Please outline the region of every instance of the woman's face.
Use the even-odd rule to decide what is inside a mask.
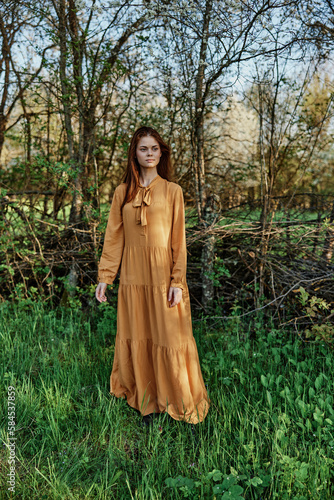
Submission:
[[[136,156],[139,163],[141,167],[150,168],[155,168],[158,164],[162,155],[162,153],[159,144],[152,136],[146,136],[139,139],[136,150]]]

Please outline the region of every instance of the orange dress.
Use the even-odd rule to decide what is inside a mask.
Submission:
[[[120,267],[117,314],[117,330],[113,365],[110,380],[110,393],[118,397],[127,398],[127,404],[144,414],[168,412],[173,419],[196,424],[204,419],[207,414],[210,403],[201,372],[196,342],[193,336],[189,292],[186,280],[187,253],[186,246],[184,200],[182,188],[177,184],[166,180],[158,174],[146,188],[140,184],[136,197],[125,205],[121,214],[120,207],[125,195],[126,184],[122,183],[115,189],[105,235],[103,250],[98,266],[98,281],[112,284]],[[170,286],[183,288],[181,303],[171,307],[168,301],[168,293]]]

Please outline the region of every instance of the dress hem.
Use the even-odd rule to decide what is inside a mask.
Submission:
[[[131,401],[135,397],[128,399],[127,394],[123,392],[118,394],[110,392],[111,395],[117,398],[126,400],[127,404],[132,408],[140,412],[142,416],[148,415],[154,412],[157,413],[168,413],[170,417],[177,421],[184,421],[185,423],[194,424],[202,423],[206,417],[211,403],[210,398],[208,401],[204,398],[198,403],[195,405],[195,409],[182,415],[181,413],[172,409],[176,406],[174,405],[169,405],[165,407],[160,406],[159,410],[150,408],[151,409],[146,408],[143,413],[136,404]]]

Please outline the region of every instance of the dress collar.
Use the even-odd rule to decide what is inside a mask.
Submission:
[[[144,188],[146,189],[151,187],[152,185],[156,183],[158,179],[161,179],[161,177],[158,173],[150,183],[148,186],[144,186],[140,183],[139,182],[139,186],[140,188]]]

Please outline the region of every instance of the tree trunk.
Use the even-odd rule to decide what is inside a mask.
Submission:
[[[4,143],[5,138],[5,134],[7,123],[7,119],[1,112],[0,114],[0,158],[1,160],[1,155]],[[0,164],[1,166],[1,162]]]
[[[201,271],[202,293],[202,305],[207,313],[212,312],[214,299],[214,289],[213,278],[215,254],[215,248],[216,236],[208,234],[205,239],[202,250],[201,261]],[[215,223],[219,212],[220,201],[218,195],[212,194],[207,197],[206,204],[203,214],[203,218],[206,224],[206,228]]]
[[[202,38],[200,52],[200,58],[196,81],[196,93],[194,117],[194,128],[193,133],[195,157],[194,166],[194,175],[196,190],[196,202],[199,226],[205,230],[212,222],[214,218],[214,209],[213,198],[207,199],[205,184],[204,134],[204,110],[205,106],[204,89],[205,63],[207,56],[210,20],[212,9],[212,0],[207,0],[205,6]],[[205,237],[202,250],[201,261],[202,295],[202,305],[207,312],[212,306],[214,297],[214,287],[212,278],[214,257],[215,237],[211,235]]]
[[[67,83],[67,74],[66,70],[67,60],[66,13],[66,4],[65,0],[60,0],[59,9],[59,35],[60,57],[60,72],[62,96],[62,100],[64,112],[64,117],[68,148],[69,150],[69,157],[72,164],[72,167],[75,173],[74,178],[73,195],[69,221],[72,225],[80,222],[81,214],[81,208],[83,204],[82,181],[82,170],[78,164],[79,158],[74,150],[72,122],[72,113],[69,101],[70,88]]]
[[[8,36],[7,26],[5,26],[2,16],[0,12],[0,29],[2,37],[2,50],[1,57],[2,61],[1,65],[3,66],[4,71],[4,75],[2,75],[2,95],[0,105],[0,159],[4,143],[6,127],[8,122],[8,116],[5,112],[5,107],[7,99],[10,82],[10,47],[9,43]]]
[[[73,59],[73,75],[76,92],[78,119],[78,149],[76,157],[76,170],[77,174],[75,180],[75,190],[72,203],[70,215],[70,222],[81,222],[83,204],[84,198],[83,185],[84,181],[83,177],[84,169],[84,145],[83,126],[84,108],[83,89],[82,84],[83,80],[82,69],[82,53],[84,41],[84,38],[80,39],[78,18],[77,17],[77,9],[74,0],[69,0],[68,16],[71,40],[71,44]]]

